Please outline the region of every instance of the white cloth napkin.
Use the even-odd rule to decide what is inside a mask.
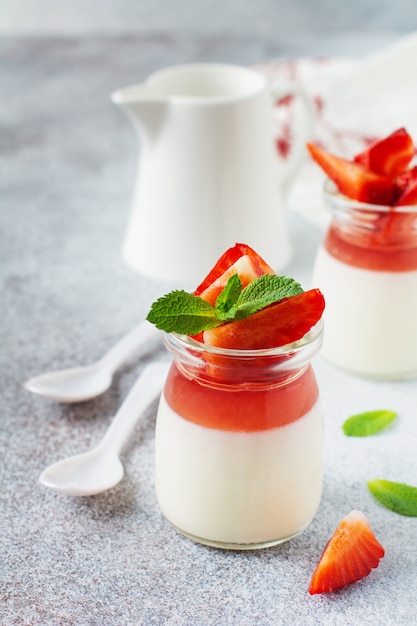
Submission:
[[[313,101],[315,114],[313,139],[335,154],[350,158],[375,139],[384,137],[400,127],[405,127],[417,143],[417,31],[401,39],[386,49],[363,59],[337,58],[312,59],[306,58],[270,61],[256,66],[272,83],[282,81],[295,83],[303,88]],[[288,207],[299,211],[305,218],[323,228],[328,222],[329,217],[322,201],[322,189],[324,174],[311,160],[307,153],[288,198]],[[285,149],[291,141],[291,124],[295,114],[290,102],[284,101],[277,106],[276,131],[278,142]]]

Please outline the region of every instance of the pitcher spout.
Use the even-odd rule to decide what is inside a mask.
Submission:
[[[161,129],[168,105],[167,99],[150,94],[145,85],[135,85],[116,90],[111,95],[112,102],[120,107],[131,121],[136,130],[140,133],[149,138],[154,137]]]

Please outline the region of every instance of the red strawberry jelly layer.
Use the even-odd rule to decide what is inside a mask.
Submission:
[[[397,272],[417,270],[417,214],[406,214],[389,215],[384,228],[378,232],[355,232],[335,225],[331,226],[324,241],[324,246],[328,253],[340,261],[350,265],[365,269],[378,271]]]
[[[175,364],[170,369],[165,388],[165,396],[168,403],[175,412],[189,421],[204,427],[227,431],[244,432],[264,431],[289,424],[304,416],[314,405],[318,398],[318,388],[314,374],[310,364],[296,379],[281,381],[279,385],[247,389],[243,385],[234,385],[233,389],[219,386],[213,388],[194,380],[190,380],[180,373]]]

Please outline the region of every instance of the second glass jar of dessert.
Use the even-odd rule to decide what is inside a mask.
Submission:
[[[278,544],[300,533],[313,519],[321,500],[323,461],[323,428],[318,387],[310,361],[319,349],[322,339],[322,320],[299,341],[279,348],[259,350],[236,350],[215,348],[173,333],[165,335],[165,343],[174,358],[159,405],[156,428],[155,473],[157,499],[163,514],[178,531],[196,541],[207,545],[230,549],[254,549]]]
[[[417,377],[417,206],[392,207],[360,203],[342,196],[329,181],[325,183],[324,194],[325,201],[331,212],[331,224],[317,255],[314,271],[314,282],[321,290],[326,300],[325,320],[325,337],[321,354],[336,366],[361,376],[375,379],[392,380]]]

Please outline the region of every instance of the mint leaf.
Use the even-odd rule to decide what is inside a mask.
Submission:
[[[396,419],[397,415],[394,411],[388,410],[378,410],[374,411],[365,412],[351,416],[345,421],[342,427],[344,432],[347,436],[360,437],[364,437],[375,434],[383,430],[392,422]]]
[[[199,297],[182,290],[173,291],[154,302],[146,319],[152,323],[160,330],[188,335],[195,335],[204,330],[212,329],[226,322],[243,319],[262,309],[287,297],[303,293],[301,286],[293,279],[275,275],[264,275],[255,279],[242,290],[242,284],[238,274],[234,274],[229,279],[226,285],[218,297],[214,306]]]
[[[401,483],[380,479],[375,479],[367,482],[368,488],[376,499],[385,507],[401,515],[413,517],[417,517],[417,487]]]
[[[219,319],[227,320],[229,316],[229,312],[231,308],[236,302],[242,290],[242,283],[238,275],[239,274],[233,274],[229,279],[226,285],[217,298],[215,304],[216,314]]]
[[[215,308],[209,303],[199,297],[182,290],[176,290],[160,298],[152,304],[151,309],[146,319],[153,324],[159,329],[168,332],[176,332],[180,334],[194,335],[204,330],[213,328],[223,323],[216,316]]]
[[[293,279],[282,276],[265,274],[254,280],[241,291],[235,305],[230,309],[229,314],[235,319],[243,319],[262,309],[283,299],[289,297],[303,293],[303,290],[298,282]]]

